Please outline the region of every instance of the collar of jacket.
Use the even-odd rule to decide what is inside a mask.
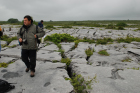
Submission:
[[[24,25],[22,26],[26,29],[27,29],[33,24],[31,23],[32,24],[28,26]]]

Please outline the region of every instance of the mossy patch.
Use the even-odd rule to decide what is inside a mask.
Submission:
[[[106,56],[109,56],[108,52],[105,50],[100,50],[98,53],[98,54]]]

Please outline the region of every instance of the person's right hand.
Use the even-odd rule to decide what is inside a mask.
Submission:
[[[19,42],[22,42],[22,38],[21,39],[20,37]]]

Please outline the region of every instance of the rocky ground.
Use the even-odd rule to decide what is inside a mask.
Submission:
[[[65,78],[71,78],[70,74],[74,73],[78,75],[80,74],[86,80],[90,80],[88,79],[96,76],[96,82],[92,82],[91,85],[92,89],[86,91],[90,93],[139,93],[140,89],[140,69],[139,71],[140,65],[140,42],[122,43],[117,43],[115,42],[111,44],[103,45],[98,45],[94,43],[90,44],[85,42],[80,42],[77,47],[78,48],[72,49],[73,45],[74,47],[74,42],[68,43],[70,42],[61,42],[62,49],[65,50],[65,56],[71,59],[70,69],[69,74],[66,68],[66,64],[60,62],[62,57],[60,52],[56,52],[60,49],[55,44],[51,42],[46,46],[45,47],[46,43],[40,45],[39,49],[37,52],[37,63],[35,77],[31,79],[29,71],[27,74],[25,71],[25,67],[24,63],[20,60],[21,54],[21,48],[18,44],[17,40],[10,42],[10,46],[17,45],[13,48],[7,48],[9,47],[2,48],[0,62],[1,63],[3,62],[8,63],[13,62],[6,68],[0,68],[0,78],[12,83],[15,83],[15,89],[7,93],[73,93],[74,88],[69,80],[65,80]],[[97,39],[106,37],[110,37],[114,39],[121,37],[126,37],[127,35],[135,37],[140,37],[140,31],[134,32],[135,28],[126,28],[126,30],[114,30],[101,28],[97,28],[91,29],[87,28],[83,29],[79,27],[79,29],[66,29],[54,30],[50,31],[45,29],[46,35],[50,35],[56,33],[66,33],[71,35],[75,37],[82,38],[86,37],[90,39]],[[11,36],[16,36],[16,33],[19,28],[12,28],[12,32],[8,30],[10,29],[5,26],[1,26],[6,28],[4,34]],[[85,50],[89,48],[96,50],[88,59]],[[106,50],[109,54],[109,56],[104,56],[97,53],[101,50]],[[6,44],[6,42],[2,40],[1,44]],[[124,61],[128,59],[130,61]],[[58,63],[54,63],[55,60]]]

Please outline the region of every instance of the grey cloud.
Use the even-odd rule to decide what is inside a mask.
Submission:
[[[10,18],[17,18],[20,20],[22,20],[25,15],[31,15],[34,19],[38,21],[42,19],[46,21],[53,20],[59,21],[64,20],[118,20],[116,19],[125,20],[129,19],[136,20],[140,20],[140,16],[139,18],[140,12],[139,13],[140,9],[139,3],[140,5],[140,0],[1,0],[0,5],[0,20],[7,20]]]

